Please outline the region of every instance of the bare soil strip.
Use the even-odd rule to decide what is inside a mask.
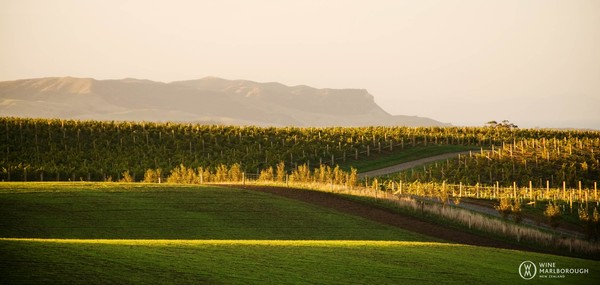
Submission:
[[[332,193],[288,188],[282,187],[262,186],[240,185],[229,185],[232,187],[264,192],[330,208],[342,212],[362,217],[370,220],[397,227],[410,231],[455,243],[509,249],[527,250],[532,251],[532,249],[527,247],[489,238],[466,232],[456,229],[420,220],[410,216],[399,214],[346,199],[338,195]]]
[[[460,152],[448,153],[429,157],[416,160],[403,163],[379,169],[361,173],[358,174],[360,180],[365,177],[372,177],[384,175],[398,172],[418,166],[432,162],[456,157],[460,154],[468,154],[471,152],[469,151]]]

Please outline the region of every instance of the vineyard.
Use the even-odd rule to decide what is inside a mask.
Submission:
[[[411,149],[436,145],[459,145],[476,147],[487,150],[484,155],[466,158],[457,162],[460,167],[434,168],[427,169],[424,175],[414,174],[411,179],[435,178],[440,172],[439,180],[455,180],[470,183],[478,182],[471,175],[469,179],[460,177],[477,170],[477,180],[489,177],[487,169],[496,165],[475,167],[485,160],[502,161],[503,166],[510,160],[510,172],[504,167],[491,172],[492,179],[505,178],[501,181],[514,181],[516,177],[524,177],[523,171],[532,172],[531,176],[551,170],[555,181],[567,176],[569,185],[581,180],[586,183],[597,180],[599,168],[597,156],[600,133],[591,131],[525,130],[483,127],[479,128],[418,128],[396,127],[328,128],[271,128],[144,122],[114,122],[5,118],[0,118],[0,179],[6,181],[95,181],[120,180],[124,172],[130,172],[133,181],[141,181],[147,169],[158,169],[166,176],[180,164],[194,169],[200,167],[214,171],[222,165],[231,166],[238,163],[241,172],[258,173],[283,162],[286,170],[290,171],[305,163],[310,170],[322,164],[332,167],[336,165],[348,166],[375,156],[383,156]],[[536,149],[535,155],[531,154],[530,149]]]
[[[469,185],[481,184],[486,185],[512,186],[512,184],[527,185],[531,182],[539,188],[547,187],[562,187],[563,182],[569,187],[578,187],[581,182],[584,187],[591,187],[600,177],[600,139],[593,137],[578,138],[560,139],[555,138],[525,139],[509,144],[503,144],[499,146],[493,146],[488,150],[461,156],[453,160],[449,160],[444,163],[435,163],[416,170],[407,171],[394,175],[395,179],[406,181],[425,181],[440,182],[445,181],[456,184],[461,183]]]
[[[515,140],[512,144],[506,143],[466,155],[460,155],[456,158],[430,164],[372,180],[377,188],[393,190],[399,193],[430,197],[446,197],[455,198],[470,197],[480,199],[500,199],[505,198],[525,200],[529,202],[540,200],[563,201],[573,212],[573,202],[587,205],[590,200],[597,205],[600,200],[598,185],[600,178],[600,140],[595,136],[583,137],[575,137],[558,139],[557,137]]]

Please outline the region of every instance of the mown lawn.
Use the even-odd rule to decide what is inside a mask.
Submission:
[[[600,277],[600,263],[596,261],[533,253],[444,243],[416,234],[324,208],[262,193],[226,188],[131,184],[33,183],[0,184],[0,284],[7,284],[305,284],[404,284],[463,283],[482,284],[533,283],[519,278],[518,268],[522,261],[551,262],[562,268],[588,268],[589,274],[567,275],[563,278],[543,279],[536,277],[534,283],[551,283],[596,284]]]

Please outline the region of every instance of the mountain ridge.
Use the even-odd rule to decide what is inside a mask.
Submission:
[[[414,116],[390,115],[375,103],[373,96],[364,89],[346,89],[316,88],[305,85],[289,86],[276,82],[263,83],[246,80],[229,80],[216,77],[207,77],[193,80],[175,81],[167,83],[133,78],[102,80],[90,78],[62,77],[39,78],[0,82],[0,116],[130,121],[165,121],[227,124],[236,125],[320,127],[329,126],[388,126],[392,125],[415,126],[450,126],[428,118]]]

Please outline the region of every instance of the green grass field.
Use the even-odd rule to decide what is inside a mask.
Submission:
[[[53,238],[97,239],[274,239],[301,240],[333,240],[340,239],[363,240],[394,240],[411,241],[424,240],[423,236],[388,226],[373,223],[365,219],[340,213],[329,209],[257,192],[227,188],[174,185],[161,187],[156,184],[66,183],[12,183],[0,185],[0,237]]]
[[[518,268],[522,261],[554,262],[557,268],[587,268],[588,274],[568,274],[561,278],[542,279],[537,276],[536,283],[557,283],[595,284],[600,278],[600,263],[595,261],[518,251],[450,244],[325,208],[254,191],[215,187],[101,183],[95,184],[73,183],[1,183],[0,188],[0,284],[105,284],[109,283],[182,284],[381,284],[483,283],[490,284],[527,283],[519,277]]]

